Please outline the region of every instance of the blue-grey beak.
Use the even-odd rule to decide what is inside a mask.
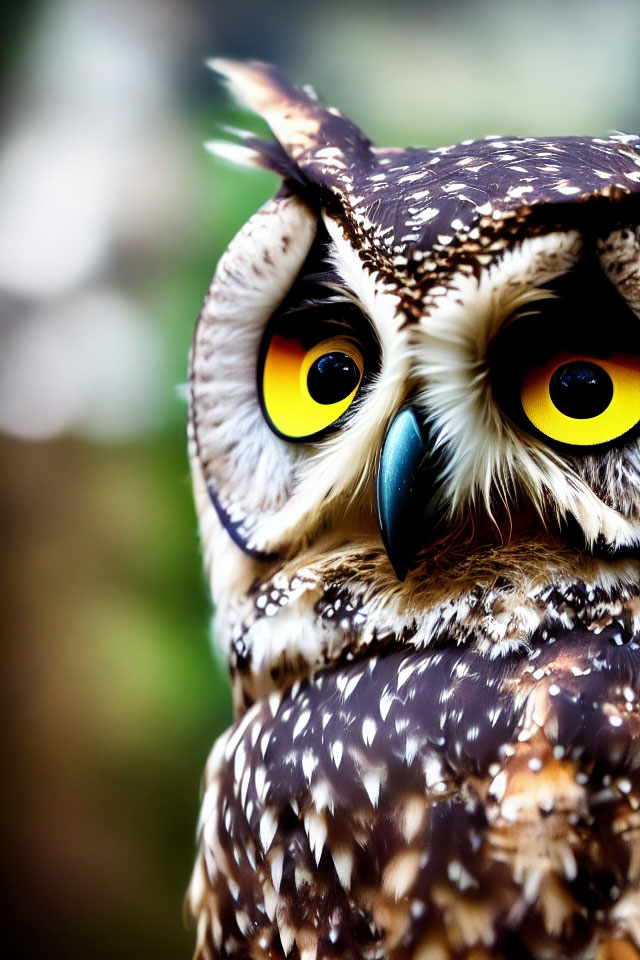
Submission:
[[[443,509],[439,495],[443,474],[441,453],[435,453],[430,428],[422,427],[413,407],[407,406],[399,412],[389,427],[384,441],[377,479],[377,508],[380,531],[390,561],[399,580],[404,580],[417,551],[442,520]]]

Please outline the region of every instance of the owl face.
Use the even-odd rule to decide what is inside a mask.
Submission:
[[[640,138],[488,139],[435,150],[376,149],[340,112],[289,86],[271,67],[218,63],[239,98],[267,119],[278,141],[268,145],[247,134],[242,145],[215,144],[215,152],[280,173],[284,186],[239,232],[218,265],[196,327],[191,360],[190,450],[199,517],[220,635],[229,652],[239,707],[321,664],[374,645],[472,643],[489,657],[502,656],[557,620],[593,622],[599,604],[617,604],[633,616],[631,596],[638,577],[640,434]]]

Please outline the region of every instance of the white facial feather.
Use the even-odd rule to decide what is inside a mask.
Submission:
[[[600,263],[605,273],[621,294],[635,313],[640,317],[640,228],[629,228],[615,230],[606,237],[599,240],[597,244],[597,250]]]
[[[245,523],[250,534],[257,520],[280,508],[291,490],[294,466],[301,450],[275,436],[264,420],[257,397],[256,371],[259,348],[267,321],[286,295],[308,253],[318,222],[307,206],[295,197],[273,199],[253,216],[228,247],[218,265],[197,326],[193,345],[191,382],[193,435],[205,476],[233,522]]]
[[[414,330],[412,371],[426,418],[434,420],[437,441],[446,451],[446,499],[451,517],[460,516],[470,505],[479,505],[492,517],[497,501],[508,510],[518,489],[524,489],[544,522],[560,520],[571,512],[578,520],[589,544],[602,535],[616,546],[632,542],[638,534],[635,525],[602,502],[566,459],[555,453],[546,444],[517,427],[496,403],[492,390],[488,358],[489,347],[507,320],[531,302],[552,294],[540,287],[577,264],[583,244],[579,232],[571,231],[527,239],[504,255],[500,263],[484,271],[479,277],[457,275],[454,285]]]

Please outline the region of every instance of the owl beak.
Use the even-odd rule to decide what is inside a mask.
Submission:
[[[377,479],[377,508],[380,531],[389,559],[399,580],[404,580],[410,565],[420,547],[440,523],[443,511],[439,494],[443,476],[443,466],[440,452],[436,452],[431,430],[427,427],[421,428],[415,409],[408,405],[400,411],[389,427],[384,441]]]

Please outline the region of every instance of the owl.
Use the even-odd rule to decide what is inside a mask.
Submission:
[[[278,173],[282,186],[233,238],[217,267],[197,322],[190,361],[189,448],[205,565],[215,608],[215,634],[229,663],[235,720],[215,744],[206,767],[197,859],[186,902],[197,921],[197,959],[271,960],[639,960],[640,934],[640,137],[488,138],[437,149],[380,148],[309,88],[297,89],[269,64],[214,62],[236,97],[268,122],[273,143],[239,131],[240,142],[212,145],[223,157]]]

